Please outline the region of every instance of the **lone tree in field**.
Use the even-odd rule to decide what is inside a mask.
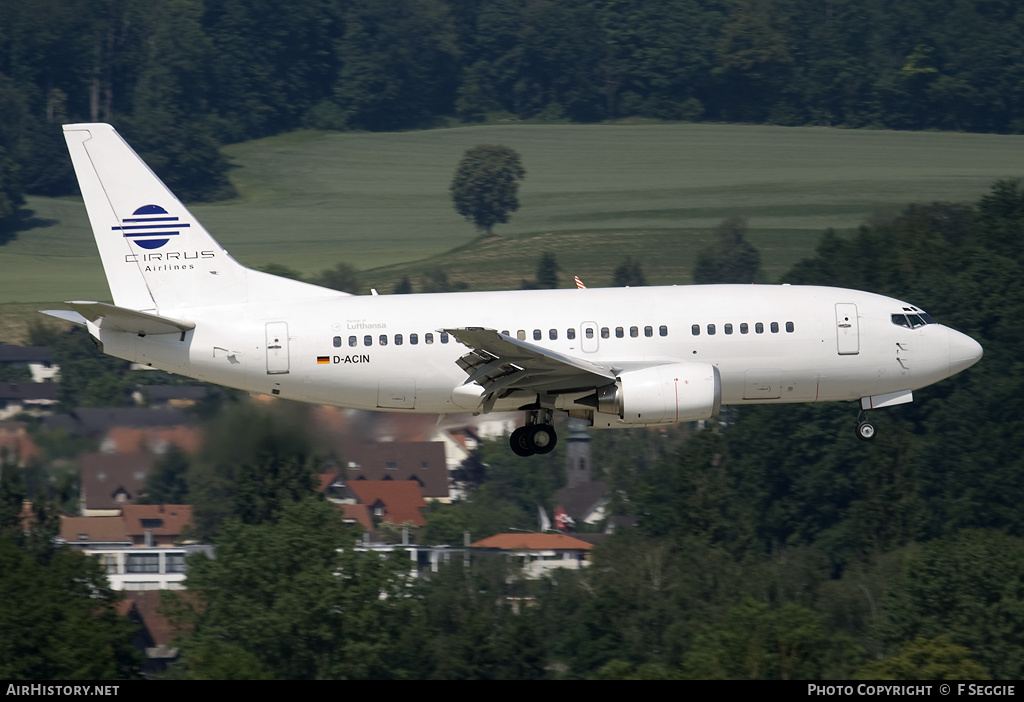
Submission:
[[[517,196],[518,182],[526,175],[518,153],[509,147],[498,145],[478,145],[466,151],[456,171],[450,187],[455,208],[458,213],[474,223],[478,230],[489,236],[493,235],[492,229],[495,224],[507,222],[510,214],[520,208]]]

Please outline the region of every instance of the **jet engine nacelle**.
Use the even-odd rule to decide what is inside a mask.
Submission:
[[[639,425],[693,421],[707,419],[719,413],[721,402],[721,378],[718,368],[710,364],[692,363],[675,363],[622,373],[613,384],[597,389],[597,410],[602,413],[616,415],[626,424]]]

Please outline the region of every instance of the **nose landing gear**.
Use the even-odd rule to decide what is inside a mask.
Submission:
[[[876,430],[874,425],[868,420],[866,412],[861,411],[858,417],[856,432],[857,438],[863,441],[870,441],[874,439],[876,435]]]
[[[527,411],[526,425],[515,430],[510,437],[510,447],[515,454],[522,457],[538,454],[546,454],[553,450],[557,442],[557,436],[551,423],[553,411],[545,409]]]

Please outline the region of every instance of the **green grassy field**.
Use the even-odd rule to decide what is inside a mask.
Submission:
[[[473,290],[518,287],[520,279],[533,277],[541,251],[555,251],[568,285],[574,273],[593,287],[610,283],[612,269],[628,254],[641,262],[650,283],[688,283],[695,253],[708,244],[714,226],[728,215],[747,217],[751,240],[761,251],[768,280],[776,280],[796,261],[810,253],[826,227],[848,231],[875,214],[895,211],[912,202],[973,201],[998,178],[1024,176],[1024,137],[1013,136],[682,124],[565,126],[512,124],[389,134],[301,132],[227,147],[240,197],[230,202],[192,207],[195,214],[234,256],[250,267],[277,262],[311,275],[342,261],[362,269],[365,284],[386,293],[403,274],[416,284],[423,269],[442,266],[452,280],[467,282]],[[28,198],[35,226],[0,248],[0,324],[37,305],[69,299],[108,299],[108,294],[80,200]],[[520,193],[521,207],[508,224],[496,227],[497,239],[480,243],[472,226],[453,211],[447,188],[463,150],[480,143],[502,143],[520,151],[527,174]]]

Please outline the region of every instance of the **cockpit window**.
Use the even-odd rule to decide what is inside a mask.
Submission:
[[[935,320],[928,315],[922,312],[907,314],[891,314],[891,320],[894,325],[915,329],[930,324],[936,324]]]

